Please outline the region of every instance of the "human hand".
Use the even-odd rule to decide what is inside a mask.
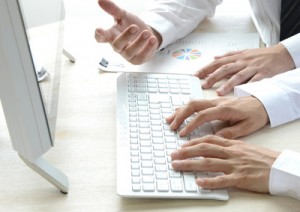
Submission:
[[[192,100],[187,104],[179,108],[170,116],[165,119],[169,123],[172,130],[177,130],[184,121],[184,120],[195,113],[195,116],[186,126],[179,131],[179,136],[186,136],[199,126],[206,122],[217,120],[228,122],[229,126],[219,130],[214,134],[231,139],[247,135],[264,127],[269,121],[268,116],[261,102],[254,97],[250,96],[248,97],[221,97],[210,100]]]
[[[224,84],[217,89],[217,94],[221,96],[226,94],[230,92],[237,85],[248,82],[258,81],[264,78],[268,78],[295,68],[295,65],[292,58],[287,50],[281,43],[272,47],[265,48],[249,49],[247,50],[230,52],[222,56],[217,56],[214,61],[198,71],[194,75],[201,79],[206,78],[202,86],[205,89],[212,87],[216,83],[226,78],[229,78]]]
[[[207,189],[216,189],[232,187],[258,192],[265,193],[269,192],[269,178],[272,165],[280,153],[269,149],[237,140],[231,140],[212,135],[192,140],[182,145],[182,147],[171,154],[173,168],[178,171],[199,171],[222,172],[225,174],[223,175],[211,178],[196,179],[196,184],[201,187]],[[196,157],[205,157],[198,160],[184,160]]]
[[[104,11],[113,16],[115,20],[115,24],[110,28],[106,30],[101,28],[97,28],[95,32],[95,38],[98,42],[105,43],[110,43],[114,50],[122,56],[128,61],[134,64],[141,64],[148,61],[152,58],[161,42],[161,36],[157,32],[147,25],[138,17],[133,14],[126,11],[122,9],[115,4],[110,0],[99,0],[98,2],[100,6]]]

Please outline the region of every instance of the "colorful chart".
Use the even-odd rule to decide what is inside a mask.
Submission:
[[[201,57],[201,52],[198,51],[198,50],[190,48],[186,48],[184,49],[180,49],[176,50],[172,53],[172,57],[180,60],[193,60],[197,59]]]

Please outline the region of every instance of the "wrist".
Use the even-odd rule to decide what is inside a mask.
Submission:
[[[299,56],[300,50],[299,45],[300,47],[300,33],[297,34],[291,37],[280,42],[286,48],[293,60],[293,62],[296,68],[299,68],[300,66],[300,60]]]
[[[281,43],[278,44],[273,47],[276,48],[276,53],[277,51],[278,57],[276,58],[281,58],[281,61],[284,61],[284,64],[283,64],[286,70],[290,70],[295,69],[295,64],[292,57],[291,56],[287,48]]]

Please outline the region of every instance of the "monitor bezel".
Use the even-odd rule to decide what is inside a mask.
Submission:
[[[44,104],[41,92],[38,83],[35,69],[30,48],[20,5],[18,0],[1,0],[0,11],[1,16],[0,23],[0,71],[1,75],[0,80],[0,94],[2,105],[11,139],[13,147],[23,158],[33,161],[49,150],[53,145],[53,139],[51,135]]]

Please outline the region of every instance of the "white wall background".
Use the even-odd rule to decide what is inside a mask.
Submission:
[[[63,19],[65,16],[65,11],[63,3],[63,0],[21,0],[18,2],[20,2],[22,9],[23,14],[24,12],[26,24],[29,28],[58,21]]]

